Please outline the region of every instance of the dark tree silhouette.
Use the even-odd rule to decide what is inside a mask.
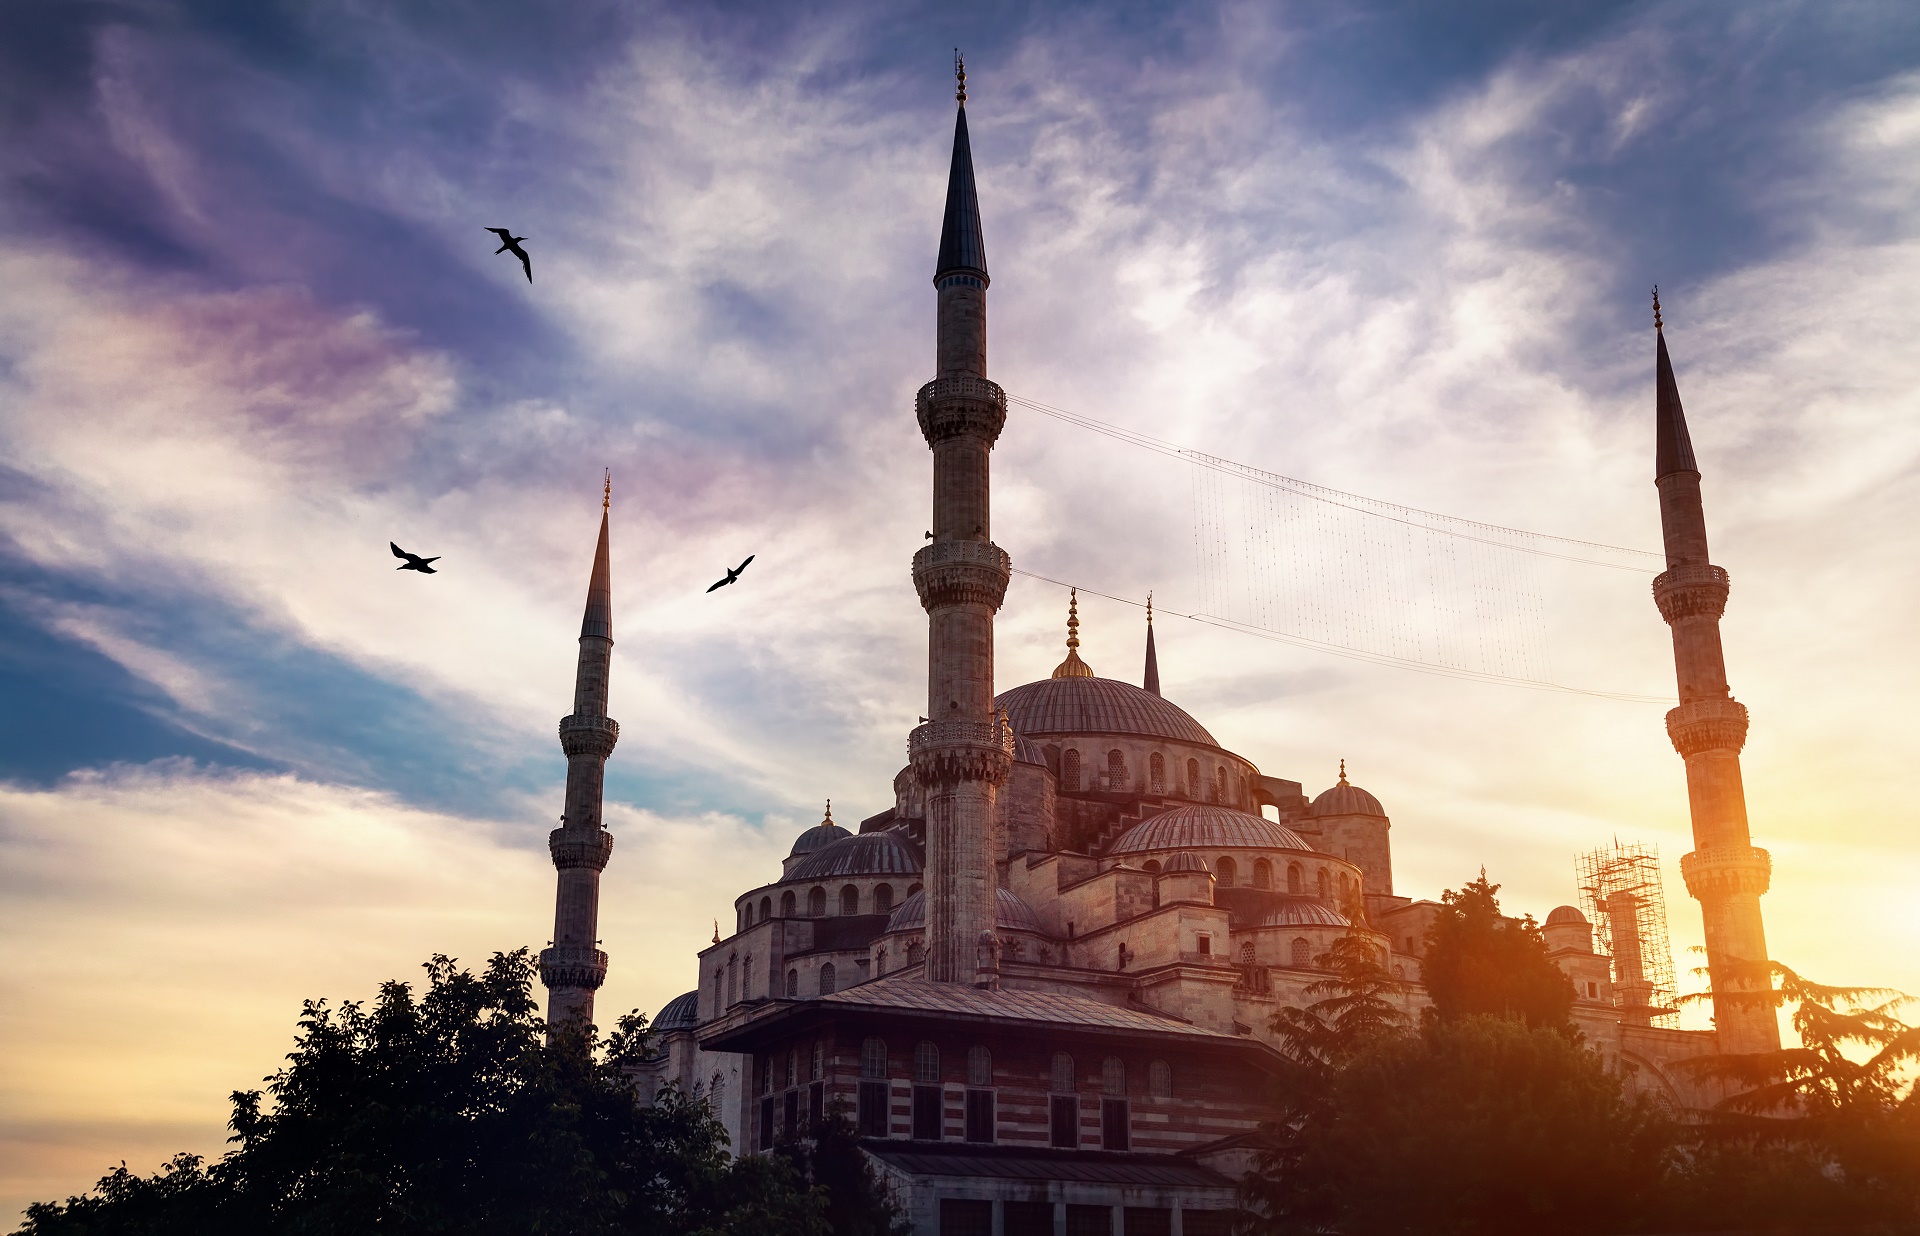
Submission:
[[[1570,1014],[1575,995],[1571,982],[1551,960],[1540,929],[1531,916],[1515,919],[1502,915],[1497,897],[1500,886],[1488,883],[1483,869],[1480,877],[1460,890],[1443,892],[1443,908],[1428,928],[1421,966],[1422,978],[1432,1002],[1432,1015],[1444,1021],[1479,1016],[1517,1018],[1533,1028],[1550,1028],[1573,1034]]]

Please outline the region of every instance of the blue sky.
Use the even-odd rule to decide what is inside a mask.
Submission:
[[[111,1162],[218,1144],[219,1095],[273,1066],[302,995],[362,993],[428,955],[539,943],[551,893],[542,850],[563,772],[551,725],[564,709],[603,467],[613,469],[616,637],[609,1004],[653,1008],[691,984],[690,951],[829,796],[844,820],[882,809],[923,689],[924,627],[905,567],[924,525],[926,457],[908,408],[932,358],[930,278],[951,128],[951,48],[968,52],[972,129],[993,282],[990,369],[1010,391],[1271,470],[1431,510],[1616,544],[1654,546],[1648,286],[1661,284],[1719,557],[1736,577],[1726,634],[1735,689],[1756,716],[1747,763],[1756,837],[1777,859],[1768,917],[1776,954],[1825,977],[1920,986],[1907,766],[1919,426],[1912,293],[1920,264],[1920,12],[1905,4],[550,5],[174,3],[15,2],[0,55],[0,749],[0,912],[10,959],[4,1014],[7,1201],[79,1188]],[[1321,788],[1342,756],[1393,813],[1401,891],[1430,896],[1487,866],[1536,915],[1571,897],[1572,854],[1619,834],[1661,842],[1677,942],[1699,936],[1674,863],[1687,846],[1684,793],[1657,707],[1454,683],[1169,622],[1159,634],[1168,694],[1266,771]],[[1195,609],[1190,482],[1178,465],[1032,415],[1016,415],[996,453],[997,537],[1023,569]],[[1652,695],[1672,689],[1664,634],[1639,577],[1550,579],[1554,669],[1566,681]],[[999,626],[1002,686],[1040,676],[1059,658],[1059,590],[1018,578]],[[1083,608],[1085,656],[1103,674],[1137,671],[1138,612],[1097,599]],[[387,540],[445,558],[432,579],[393,573]],[[529,235],[531,286],[483,228]],[[708,597],[704,585],[751,551],[746,584]]]

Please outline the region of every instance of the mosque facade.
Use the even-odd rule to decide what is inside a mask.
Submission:
[[[1006,396],[986,375],[987,268],[967,129],[963,74],[936,282],[936,375],[918,394],[916,414],[933,456],[933,531],[912,566],[929,625],[928,714],[910,735],[889,808],[848,827],[828,816],[798,836],[778,872],[737,896],[728,924],[696,958],[697,983],[654,1017],[655,1051],[639,1073],[647,1097],[670,1085],[708,1098],[740,1153],[761,1153],[834,1109],[846,1113],[919,1232],[1000,1236],[1225,1232],[1278,1056],[1270,1024],[1277,1010],[1312,1003],[1317,961],[1340,936],[1359,932],[1402,980],[1409,1012],[1423,1007],[1422,940],[1439,904],[1395,891],[1389,812],[1345,774],[1316,794],[1220,744],[1202,723],[1161,693],[1150,613],[1140,683],[1100,675],[1079,653],[1077,610],[1070,605],[1065,657],[1048,678],[994,692],[993,625],[1011,564],[991,538],[989,453],[1006,420]],[[1687,767],[1698,845],[1682,868],[1705,913],[1717,991],[1735,991],[1766,959],[1758,906],[1769,865],[1747,836],[1738,759],[1747,716],[1727,691],[1718,635],[1726,573],[1708,563],[1697,477],[1663,336],[1657,350],[1659,489],[1670,564],[1654,591],[1674,636],[1681,700],[1667,728]],[[568,816],[550,842],[559,878],[554,945],[540,958],[553,1018],[588,1017],[608,962],[594,935],[599,875],[613,851],[599,817],[599,771],[619,732],[605,712],[611,608],[604,518],[584,627],[576,704],[559,731],[569,759]],[[1672,1063],[1687,1056],[1767,1045],[1770,1020],[1728,1003],[1710,1032],[1672,1029],[1595,942],[1581,911],[1562,905],[1543,920],[1551,956],[1575,988],[1574,1018],[1590,1044],[1637,1089],[1678,1110],[1704,1102]]]

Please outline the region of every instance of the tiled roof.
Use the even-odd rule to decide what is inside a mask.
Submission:
[[[996,927],[1044,934],[1043,929],[1030,906],[1013,891],[1000,887],[996,891]],[[888,933],[922,927],[925,922],[925,891],[912,893],[895,911],[885,928]]]
[[[1010,689],[995,700],[996,708],[1005,708],[1014,731],[1030,736],[1063,735],[1139,735],[1213,746],[1218,746],[1209,732],[1183,710],[1158,695],[1126,682],[1094,677],[1049,678]]]
[[[1123,834],[1108,851],[1111,855],[1226,848],[1246,848],[1276,850],[1311,850],[1310,846],[1293,831],[1263,817],[1221,806],[1189,805],[1177,807],[1143,821]]]
[[[1108,1004],[1085,997],[1042,992],[979,989],[957,984],[928,982],[915,971],[870,981],[820,998],[821,1004],[988,1017],[1009,1022],[1030,1022],[1086,1028],[1152,1032],[1204,1039],[1239,1041],[1235,1036],[1204,1029],[1166,1014]]]
[[[1234,1188],[1234,1181],[1197,1163],[1171,1155],[994,1146],[941,1145],[867,1138],[861,1148],[899,1170],[917,1176],[964,1177],[1036,1181],[1061,1181],[1165,1187]]]

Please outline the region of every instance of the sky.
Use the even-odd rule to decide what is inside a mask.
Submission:
[[[910,405],[932,368],[932,275],[952,130],[951,49],[963,47],[991,285],[989,373],[1012,394],[1266,471],[1459,518],[1642,550],[1657,549],[1650,286],[1657,282],[1704,485],[1715,558],[1735,580],[1724,627],[1731,683],[1754,717],[1744,760],[1754,837],[1775,859],[1765,911],[1773,956],[1818,979],[1920,990],[1920,824],[1909,788],[1920,674],[1910,643],[1920,505],[1920,10],[1907,3],[708,4],[462,2],[13,0],[0,42],[0,1061],[0,1213],[80,1190],[120,1160],[144,1172],[175,1151],[221,1152],[228,1091],[258,1085],[288,1050],[302,998],[360,999],[439,952],[467,960],[546,940],[564,765],[552,728],[566,708],[604,469],[611,470],[617,749],[609,765],[603,1014],[657,1007],[694,984],[693,953],[831,800],[842,823],[884,810],[924,693],[924,624],[907,567],[925,526],[931,468]],[[994,455],[995,536],[1020,569],[997,623],[1000,686],[1042,677],[1063,653],[1063,580],[1082,586],[1082,656],[1104,677],[1140,673],[1145,593],[1154,591],[1164,692],[1265,772],[1324,790],[1342,760],[1392,815],[1396,892],[1429,898],[1486,870],[1510,908],[1539,915],[1574,898],[1574,857],[1617,838],[1660,847],[1676,965],[1692,968],[1701,925],[1677,872],[1690,841],[1682,767],[1662,731],[1671,655],[1644,573],[1539,560],[1529,621],[1561,692],[1417,672],[1173,617],[1206,608],[1193,467],[1016,406]],[[1357,641],[1376,597],[1321,596]],[[527,235],[534,281],[494,248],[489,225]],[[396,573],[387,541],[442,558],[436,576]],[[751,552],[740,585],[703,588]]]

